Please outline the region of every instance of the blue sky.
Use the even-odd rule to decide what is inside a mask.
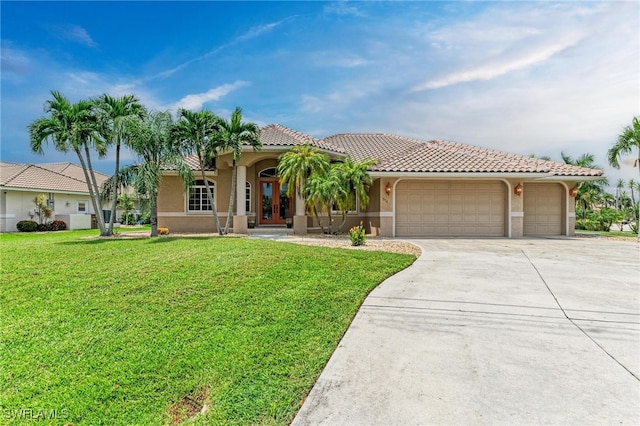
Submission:
[[[606,167],[606,151],[620,132],[640,110],[640,4],[636,2],[230,2],[1,2],[1,160],[25,162],[76,161],[76,157],[45,149],[45,156],[31,155],[26,125],[44,114],[43,105],[55,88],[74,101],[107,93],[115,95],[134,93],[151,109],[208,109],[226,118],[237,105],[243,108],[245,119],[263,125],[277,123],[319,137],[348,132],[385,132],[423,139],[444,139],[527,155],[548,155],[559,161],[561,151],[575,157],[587,152],[594,154],[611,179],[637,177],[638,170],[627,164],[620,172]],[[113,155],[95,163],[98,170],[112,174]],[[125,163],[136,161],[126,152]]]

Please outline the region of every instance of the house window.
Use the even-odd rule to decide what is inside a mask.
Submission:
[[[351,195],[350,206],[350,207],[347,211],[347,213],[357,213],[358,211],[359,206],[358,199],[354,191]],[[337,205],[334,203],[332,206],[332,213],[339,213],[341,212]]]
[[[54,194],[53,193],[49,193],[48,195],[47,204],[49,208],[53,211],[55,210]]]
[[[246,182],[245,189],[245,211],[247,212],[251,212],[251,184],[248,182]]]
[[[188,211],[195,212],[207,211],[211,211],[212,207],[208,199],[205,183],[203,180],[197,180],[191,187],[189,191],[188,207]],[[209,181],[209,185],[211,189],[213,194],[214,201],[215,203],[215,191],[213,182]]]
[[[86,214],[87,212],[87,205],[86,201],[78,201],[77,206],[77,210],[78,214]]]
[[[264,178],[273,178],[277,177],[277,169],[273,167],[272,168],[268,168],[263,170],[259,172],[259,177]]]

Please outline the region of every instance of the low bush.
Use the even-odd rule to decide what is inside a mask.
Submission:
[[[349,235],[352,246],[357,246],[364,245],[366,241],[365,230],[361,221],[360,225],[352,227],[349,231]]]
[[[67,226],[65,222],[61,220],[54,220],[54,221],[48,224],[48,230],[55,231],[67,230]]]
[[[36,222],[32,220],[25,220],[17,222],[17,227],[18,231],[23,232],[32,232],[36,231],[38,226],[37,222]]]
[[[169,233],[169,229],[167,228],[158,228],[157,231],[158,231],[158,235],[168,235]]]

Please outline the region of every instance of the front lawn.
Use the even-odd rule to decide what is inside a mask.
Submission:
[[[177,424],[207,405],[206,413],[197,419],[199,424],[289,424],[365,297],[380,281],[413,263],[414,256],[387,253],[302,246],[280,242],[232,238],[88,239],[82,236],[95,235],[97,231],[78,231],[47,234],[0,235],[1,274],[0,307],[0,417],[10,424],[49,417],[47,424],[100,425],[130,425]]]

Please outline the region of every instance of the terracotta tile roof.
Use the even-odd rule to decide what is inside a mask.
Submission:
[[[388,134],[339,134],[324,139],[332,144],[342,147],[356,160],[375,159],[380,161],[370,169],[374,171],[391,172],[433,172],[512,173],[551,173],[557,176],[600,176],[604,173],[599,170],[589,169],[489,149],[449,141],[435,140],[427,142]]]
[[[261,129],[260,139],[264,146],[289,146],[310,144],[321,149],[343,154],[347,154],[347,152],[342,148],[333,144],[327,139],[317,139],[313,137],[278,124],[272,124]]]
[[[83,169],[79,166],[73,163],[67,162],[63,163],[49,163],[37,164],[37,166],[53,171],[60,174],[80,180],[84,182],[85,180]],[[110,176],[97,171],[94,171],[98,185],[102,185],[103,182],[107,180]]]
[[[45,191],[53,191],[83,193],[88,193],[88,189],[84,180],[80,180],[33,164],[21,164],[0,162],[0,185],[8,188],[25,189],[33,189]]]

